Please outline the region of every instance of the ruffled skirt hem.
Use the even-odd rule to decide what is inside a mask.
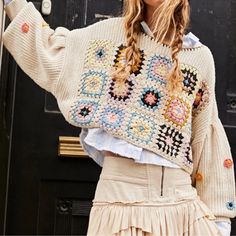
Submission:
[[[149,236],[153,235],[162,236],[203,236],[201,235],[214,236],[221,235],[215,222],[214,221],[215,217],[206,205],[200,200],[198,195],[197,198],[182,202],[182,203],[165,206],[145,205],[141,203],[133,204],[125,204],[121,202],[107,203],[95,202],[91,208],[89,226],[87,234],[89,236],[111,236],[135,236],[144,235]]]

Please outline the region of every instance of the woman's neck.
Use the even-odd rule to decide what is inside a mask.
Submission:
[[[155,11],[155,8],[150,6],[145,6],[145,10],[144,19],[147,24],[151,30],[151,24],[153,15]]]
[[[150,29],[151,30],[153,30],[152,25],[152,18],[154,13],[156,9],[155,7],[150,6],[146,5],[145,7],[144,18],[145,22],[146,22]],[[169,30],[164,41],[161,43],[167,44],[165,45],[169,45],[171,41],[172,33],[173,33],[172,30]]]

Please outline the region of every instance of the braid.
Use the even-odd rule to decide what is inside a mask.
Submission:
[[[171,55],[173,63],[174,64],[171,71],[167,76],[167,88],[172,92],[176,91],[180,91],[182,87],[183,77],[180,66],[178,55],[182,48],[184,32],[189,22],[189,15],[190,11],[189,4],[188,0],[165,0],[156,10],[153,15],[151,29],[153,32],[154,36],[157,41],[163,42],[167,36],[169,30],[172,30],[172,37],[170,45],[172,50]],[[116,67],[114,73],[111,75],[114,80],[121,82],[125,82],[129,75],[137,70],[140,63],[141,57],[141,52],[138,46],[139,35],[141,31],[141,27],[140,24],[143,19],[144,15],[144,5],[143,0],[125,0],[125,10],[124,14],[125,18],[125,29],[127,42],[127,46],[124,50],[124,55],[123,55],[125,63],[120,65]]]
[[[185,12],[188,5],[184,4],[184,1],[179,4],[179,5],[175,10],[173,18],[174,18],[173,25],[175,25],[175,36],[173,42],[171,46],[172,50],[172,61],[174,62],[174,66],[168,77],[168,89],[173,92],[175,91],[177,92],[181,91],[182,87],[183,77],[181,70],[179,61],[178,54],[182,48],[183,42],[183,38],[188,21],[188,16],[187,19],[183,16],[183,12]]]
[[[135,70],[135,67],[134,69],[136,62],[137,64],[139,63],[140,53],[139,49],[137,45],[138,38],[138,34],[134,32],[135,33],[131,33],[127,38],[127,42],[128,46],[126,50],[126,55],[127,65],[130,66],[130,72]]]
[[[140,51],[138,47],[139,32],[141,32],[141,28],[140,24],[143,19],[143,3],[137,4],[133,4],[128,1],[128,2],[125,3],[130,6],[125,7],[128,12],[124,13],[126,14],[125,25],[127,42],[127,46],[125,50],[124,56],[126,61],[126,63],[116,70],[112,75],[113,79],[114,79],[120,82],[125,82],[125,81],[129,75],[137,69],[137,66],[140,62]],[[133,12],[134,10],[136,13],[135,15]]]

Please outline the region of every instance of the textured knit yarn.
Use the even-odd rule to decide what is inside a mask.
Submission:
[[[140,62],[124,83],[118,83],[111,78],[110,73],[125,63],[124,52],[126,48],[126,38],[124,28],[124,21],[122,17],[105,20],[84,28],[69,30],[63,27],[59,27],[54,30],[47,24],[31,2],[24,0],[14,0],[5,7],[7,14],[12,21],[3,34],[3,42],[5,46],[25,73],[41,87],[50,92],[56,97],[60,110],[67,121],[71,124],[78,127],[101,127],[114,136],[156,153],[178,165],[190,174],[201,198],[210,208],[220,221],[235,216],[235,192],[234,165],[224,165],[225,159],[229,159],[233,162],[232,155],[225,131],[219,118],[215,94],[215,69],[213,56],[209,48],[203,44],[193,49],[182,49],[179,55],[184,80],[182,85],[183,91],[178,94],[171,94],[167,89],[166,76],[173,66],[171,58],[171,48],[155,41],[145,34],[141,33],[138,42],[140,52]]]

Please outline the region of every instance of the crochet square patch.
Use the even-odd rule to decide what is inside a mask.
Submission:
[[[133,83],[132,78],[131,76],[128,78],[123,82],[116,81],[115,79],[111,79],[110,85],[108,93],[112,99],[120,101],[125,101],[130,98],[132,92],[134,88],[134,81]]]
[[[198,91],[196,94],[195,99],[193,105],[192,111],[192,115],[193,117],[197,115],[198,114],[209,104],[209,100],[210,94],[209,87],[206,81],[201,81],[200,84]]]
[[[120,128],[121,124],[124,119],[124,111],[122,111],[122,109],[117,108],[109,106],[106,106],[102,115],[100,123],[104,126],[108,128],[115,129]]]
[[[188,94],[188,95],[192,94],[196,87],[198,79],[197,74],[198,74],[196,69],[187,65],[183,65],[182,63],[181,68],[181,70],[184,78],[183,83],[183,88]]]
[[[152,87],[147,87],[145,88],[144,88],[140,97],[139,103],[140,105],[145,107],[149,109],[154,111],[159,107],[161,99],[163,96],[158,90]]]
[[[75,102],[70,111],[70,114],[72,119],[76,124],[81,125],[85,125],[90,123],[91,122],[98,107],[98,103],[93,101],[85,100],[79,100]]]
[[[160,83],[162,84],[166,84],[167,83],[166,78],[172,66],[172,64],[170,60],[166,57],[158,55],[154,55],[148,60],[147,67],[147,78]]]
[[[169,100],[166,105],[164,115],[165,119],[173,123],[173,124],[182,128],[186,123],[189,117],[191,109],[190,110],[190,105],[186,102],[180,97],[175,96],[171,96]]]
[[[101,69],[107,68],[111,66],[112,66],[113,62],[115,47],[110,41],[106,40],[91,40],[91,41],[87,50],[85,61],[85,68],[90,68],[96,69],[94,68]]]
[[[190,147],[189,143],[185,143],[185,145],[183,145],[183,155],[184,159],[183,161],[185,165],[191,167],[193,162],[192,160],[191,145]]]
[[[133,112],[132,114],[131,112],[131,117],[128,123],[127,128],[127,133],[129,137],[143,143],[147,143],[151,142],[152,137],[154,132],[153,133],[153,128],[155,125],[155,124],[151,119],[146,116],[144,116],[135,112]]]
[[[125,51],[127,47],[123,45],[120,45],[116,51],[114,62],[114,66],[118,69],[122,67],[126,64]],[[143,66],[144,58],[144,54],[143,50],[139,50],[139,55],[140,53],[139,60],[138,58],[139,64],[138,62],[135,68],[134,67],[132,73],[137,76],[137,75],[141,73],[141,70]]]
[[[158,148],[167,154],[173,157],[177,157],[181,150],[181,147],[183,143],[184,136],[177,130],[173,128],[169,127],[164,124],[162,125],[160,125],[158,131],[157,143],[156,143]]]
[[[94,97],[100,97],[103,91],[106,81],[108,77],[105,72],[100,72],[92,70],[89,70],[83,74],[82,79],[82,85],[81,90],[82,94],[87,96]]]

